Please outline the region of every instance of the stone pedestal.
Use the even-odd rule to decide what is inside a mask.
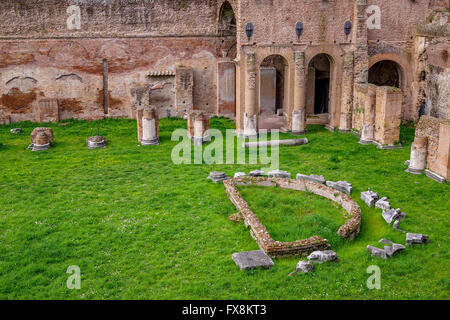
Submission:
[[[194,110],[196,111],[191,111],[188,115],[188,134],[189,138],[193,139],[195,145],[200,145],[211,140],[208,132],[209,130],[209,122],[210,118],[208,113],[198,110]]]
[[[427,147],[428,145],[426,137],[415,137],[414,143],[412,144],[411,151],[410,161],[408,169],[405,171],[414,174],[420,174],[424,171],[426,167],[427,151]]]
[[[306,120],[305,109],[302,109],[297,111],[295,110],[293,111],[292,118],[292,134],[295,135],[304,135],[306,132]]]

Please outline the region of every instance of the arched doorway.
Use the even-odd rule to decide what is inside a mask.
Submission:
[[[278,129],[284,126],[284,121],[283,114],[285,109],[286,91],[288,81],[287,78],[288,70],[287,72],[288,65],[287,61],[280,55],[270,55],[264,59],[260,65],[259,74],[259,101],[260,129]]]
[[[218,48],[217,72],[218,76],[217,89],[217,114],[229,117],[233,119],[236,113],[236,70],[234,60],[236,56],[237,52],[236,38],[237,34],[236,18],[231,4],[227,1],[225,1],[220,8],[218,15],[217,28],[217,33],[220,38],[220,44]]]
[[[369,70],[369,74],[368,79],[369,83],[379,86],[387,86],[399,88],[402,88],[401,79],[401,68],[396,62],[389,60],[383,60],[374,64]]]
[[[260,114],[271,115],[275,115],[281,112],[284,106],[284,92],[287,63],[283,57],[279,55],[271,55],[263,60],[260,66],[260,98],[259,102],[260,110]]]
[[[332,58],[328,55],[323,53],[317,55],[312,58],[308,65],[307,84],[307,95],[306,110],[308,118],[308,123],[313,124],[329,124],[329,115],[331,112],[332,71]]]

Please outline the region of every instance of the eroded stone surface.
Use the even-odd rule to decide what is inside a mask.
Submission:
[[[94,136],[87,139],[86,142],[89,149],[101,148],[105,148],[107,143],[107,141],[105,137],[99,136]]]
[[[246,176],[246,173],[244,172],[237,172],[236,174],[235,172],[234,178],[237,178]]]
[[[379,199],[379,195],[375,192],[374,192],[369,189],[365,192],[361,192],[361,198],[369,207],[373,207],[375,204]]]
[[[320,264],[325,262],[336,261],[337,261],[338,258],[337,253],[331,250],[326,250],[324,251],[315,251],[313,252],[307,257],[310,261],[319,263]]]
[[[406,245],[421,244],[425,244],[429,243],[428,235],[423,234],[411,233],[407,233],[406,236]]]
[[[346,181],[341,181],[335,182],[331,181],[327,181],[326,184],[328,186],[335,189],[348,194],[351,194],[353,189],[352,185]]]
[[[300,174],[300,173],[296,175],[296,179],[299,180],[306,180],[319,183],[321,184],[325,184],[326,183],[326,179],[322,176],[318,175],[312,175],[314,174],[307,176],[309,175]]]
[[[289,276],[292,276],[298,272],[302,273],[306,273],[313,272],[315,268],[313,264],[309,261],[303,260],[297,263],[296,270],[289,274]]]
[[[274,263],[270,257],[262,250],[258,250],[256,251],[252,251],[235,253],[232,255],[232,259],[241,270],[246,270],[253,269],[257,268],[268,269],[274,265]]]
[[[210,172],[209,176],[206,178],[209,179],[216,183],[221,182],[230,178],[223,172]]]
[[[268,175],[269,178],[286,178],[290,179],[291,178],[291,174],[286,171],[279,170],[275,170],[268,173]]]
[[[391,206],[389,201],[387,201],[388,199],[387,197],[383,197],[375,203],[375,207],[383,210],[387,210],[391,209]]]
[[[252,177],[257,177],[264,176],[265,172],[263,171],[258,170],[254,170],[254,171],[249,172],[249,176]]]

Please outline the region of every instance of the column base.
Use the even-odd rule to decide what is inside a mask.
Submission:
[[[159,139],[157,138],[158,139],[150,140],[141,140],[141,145],[143,146],[158,145],[159,145]]]
[[[49,143],[44,145],[38,145],[34,144],[33,143],[31,147],[32,151],[41,151],[48,150],[50,148],[50,144]]]
[[[325,129],[326,129],[331,132],[334,132],[335,130],[335,128],[329,124],[327,124],[325,125]]]
[[[306,135],[307,131],[308,130],[305,130],[301,131],[292,131],[291,134],[297,136],[299,136]]]
[[[405,170],[405,172],[416,175],[420,175],[424,172],[423,168],[421,171],[421,169],[417,169],[409,168]]]
[[[351,133],[352,131],[353,130],[347,129],[338,129],[339,133]]]
[[[361,139],[358,143],[362,145],[368,145],[373,144],[373,141],[371,140],[365,140]]]

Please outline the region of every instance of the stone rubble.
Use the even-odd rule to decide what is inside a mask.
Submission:
[[[368,245],[365,249],[373,256],[378,257],[383,259],[387,259],[393,257],[397,252],[405,250],[406,248],[404,245],[398,244],[391,241],[383,238],[383,239],[379,240],[379,243],[386,244],[383,249],[382,249]]]
[[[246,173],[244,172],[237,172],[236,174],[235,172],[234,178],[237,178],[246,176]]]
[[[272,171],[268,173],[268,177],[271,178],[285,178],[289,179],[291,178],[291,174],[286,171],[278,170],[279,169]]]
[[[323,251],[315,251],[313,252],[307,257],[309,261],[314,262],[321,264],[325,262],[333,261],[337,261],[338,259],[337,253],[331,250],[325,250]]]
[[[265,175],[265,172],[263,171],[258,170],[254,170],[254,171],[249,172],[249,176],[252,177],[260,177]]]
[[[384,210],[390,210],[391,208],[390,202],[386,200],[388,199],[387,197],[383,197],[375,203],[375,208],[378,208]]]
[[[296,270],[289,274],[289,276],[293,276],[294,275],[298,272],[304,273],[308,273],[314,271],[315,268],[313,264],[309,261],[304,260],[297,263]]]
[[[305,180],[314,182],[322,184],[324,184],[326,183],[326,179],[322,176],[317,175],[313,175],[313,174],[308,176],[303,174],[300,174],[300,173],[296,175],[296,179],[299,180]]]
[[[14,128],[10,130],[10,133],[17,134],[21,132],[23,130],[20,128]]]
[[[411,233],[407,233],[406,236],[406,245],[421,244],[428,244],[429,242],[428,235],[423,234]]]
[[[353,189],[352,185],[346,181],[339,181],[335,182],[331,181],[326,181],[326,184],[327,186],[335,189],[348,194],[351,194]]]
[[[361,200],[363,200],[369,207],[373,207],[375,204],[379,199],[379,195],[375,192],[374,192],[369,189],[365,192],[361,192]]]
[[[212,180],[213,182],[218,183],[228,179],[230,178],[223,172],[210,172],[209,176],[206,178]]]

